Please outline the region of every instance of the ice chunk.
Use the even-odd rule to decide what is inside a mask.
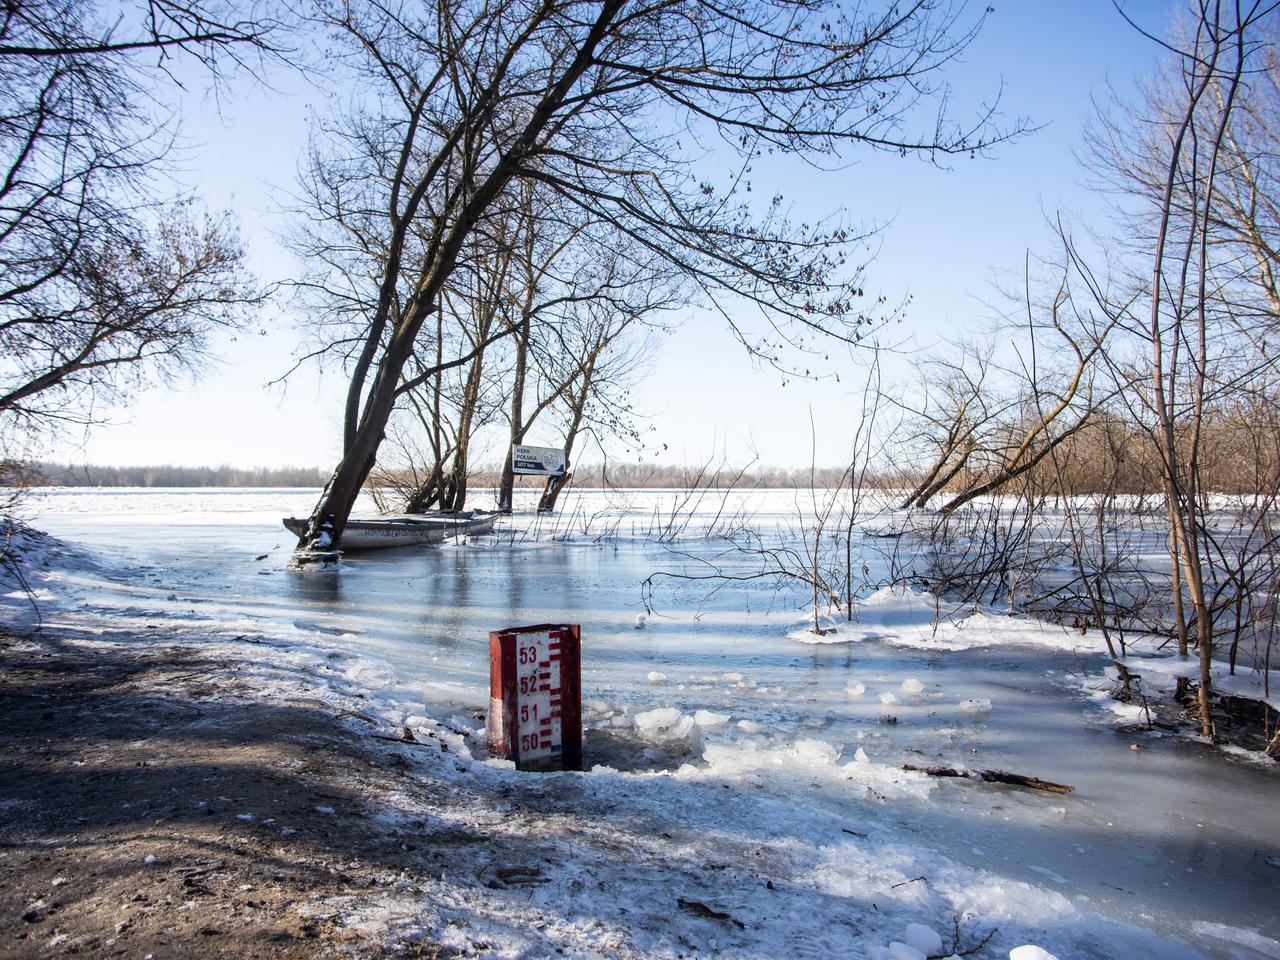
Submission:
[[[703,709],[695,711],[694,718],[694,722],[700,727],[707,730],[720,729],[726,726],[729,722],[731,718],[729,714],[719,714]]]
[[[655,763],[661,763],[666,762],[670,759],[666,752],[657,747],[651,746],[645,748],[642,752],[643,756],[648,760]]]
[[[985,714],[991,712],[992,704],[990,698],[973,698],[960,701],[959,706],[960,711],[966,714],[975,715]]]
[[[667,679],[666,675],[660,672],[653,671],[648,673],[646,678],[648,683],[653,685],[657,685],[665,683]]]
[[[794,755],[803,765],[813,767],[834,765],[838,757],[838,750],[828,742],[814,739],[803,739],[795,742],[793,746]]]
[[[743,674],[736,672],[729,672],[722,675],[722,679],[731,683],[741,682],[743,679]]]
[[[865,750],[861,747],[858,747],[854,755],[855,760],[860,763],[869,763],[869,757]]]
[[[683,715],[677,708],[660,708],[635,715],[637,730],[650,742],[650,746],[662,756],[652,755],[646,749],[645,756],[652,760],[663,760],[701,754],[703,746],[701,731],[691,716]]]
[[[914,947],[898,941],[889,943],[887,957],[891,960],[927,960],[927,955]]]
[[[764,726],[751,720],[744,719],[739,721],[737,725],[739,729],[745,733],[754,735],[762,733],[766,730]]]
[[[675,744],[690,752],[700,752],[702,747],[702,739],[700,730],[695,723],[693,717],[683,716],[662,734],[669,751]]]
[[[921,694],[924,689],[923,683],[918,679],[914,677],[910,677],[903,680],[901,686],[902,691],[908,695],[915,696]]]
[[[1009,955],[1010,960],[1058,960],[1055,955],[1036,945],[1021,945],[1010,950]]]
[[[644,614],[638,614],[635,619],[635,624],[634,622],[635,629],[644,629],[647,622],[647,616]]]
[[[897,696],[892,691],[886,691],[879,694],[879,699],[882,704],[891,705],[899,703]]]
[[[866,690],[865,684],[856,680],[850,680],[846,686],[846,693],[852,697],[860,697],[864,695]]]
[[[653,733],[663,729],[671,727],[681,719],[681,712],[678,708],[668,707],[637,713],[634,718],[634,722],[637,729],[644,733]]]
[[[943,944],[940,935],[931,928],[925,925],[917,923],[909,923],[904,932],[904,941],[911,946],[926,956],[940,956],[943,952]]]

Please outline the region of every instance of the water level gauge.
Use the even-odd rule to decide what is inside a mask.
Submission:
[[[580,769],[582,748],[580,664],[580,631],[578,625],[541,625],[506,629],[490,633],[491,700],[488,721],[489,746],[491,755],[512,759],[520,769],[535,770]]]

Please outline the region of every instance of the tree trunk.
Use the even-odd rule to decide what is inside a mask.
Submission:
[[[565,443],[565,473],[560,476],[548,478],[537,508],[538,513],[549,513],[554,512],[559,495],[571,478],[571,459],[574,443],[584,418],[586,406],[591,393],[592,382],[598,359],[600,347],[596,346],[582,372],[582,387],[579,393],[573,397],[572,407],[573,415]]]
[[[421,485],[412,495],[405,505],[405,512],[410,513],[423,513],[432,508],[439,500],[443,485],[442,466],[438,461],[433,467],[426,482]]]
[[[560,476],[548,478],[537,507],[537,513],[551,513],[555,511],[557,501],[560,494],[571,478],[571,473],[566,466],[566,472]]]
[[[338,547],[348,519],[365,481],[374,467],[387,423],[395,406],[398,377],[412,351],[413,339],[418,329],[414,326],[411,332],[404,329],[396,332],[387,348],[387,354],[380,366],[358,427],[348,438],[349,442],[309,519],[307,530],[299,540],[297,551],[303,552],[315,546],[321,531],[321,524],[327,521],[332,526],[332,546]]]
[[[526,428],[523,418],[523,398],[525,387],[530,322],[527,312],[521,322],[521,328],[516,347],[515,365],[509,419],[510,427],[509,443],[500,480],[497,501],[498,510],[506,515],[512,513],[514,481],[512,447],[523,442]]]
[[[452,481],[451,497],[446,501],[442,496],[442,509],[456,511],[464,509],[468,489],[469,445],[476,407],[479,401],[484,356],[482,352],[476,358],[469,372],[463,398],[463,403],[451,475]],[[487,332],[487,326],[481,330],[481,340]]]

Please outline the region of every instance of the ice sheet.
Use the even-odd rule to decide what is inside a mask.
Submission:
[[[1105,679],[1106,663],[1092,639],[988,610],[955,612],[932,625],[938,602],[917,592],[871,592],[849,626],[815,644],[802,641],[803,598],[774,584],[667,593],[639,630],[642,580],[656,569],[677,569],[724,550],[709,511],[674,544],[650,536],[669,494],[634,494],[623,510],[613,500],[579,501],[560,519],[517,517],[519,530],[463,546],[352,557],[337,576],[286,570],[291,537],[277,526],[280,516],[308,511],[313,492],[77,492],[40,501],[40,523],[87,550],[51,542],[34,548],[49,626],[109,637],[153,631],[236,653],[253,646],[255,677],[285,694],[303,689],[374,712],[393,730],[406,723],[436,732],[464,758],[476,747],[487,697],[487,631],[512,624],[565,621],[583,623],[588,730],[617,734],[615,754],[589,774],[532,778],[497,762],[433,768],[482,803],[434,812],[461,825],[502,832],[501,791],[577,811],[541,820],[530,842],[559,865],[529,901],[445,879],[423,896],[352,909],[352,923],[491,941],[500,955],[536,954],[550,942],[587,957],[615,942],[635,955],[666,956],[691,949],[773,957],[810,943],[816,955],[881,955],[897,942],[911,948],[910,922],[949,934],[956,915],[975,939],[998,926],[1000,950],[1035,944],[1059,956],[1264,956],[1266,943],[1280,938],[1271,898],[1280,855],[1274,823],[1276,771],[1188,743],[1151,739],[1138,754],[1081,686]],[[1004,768],[1077,785],[1075,794],[1058,797],[907,773],[902,762]],[[792,503],[772,492],[751,509],[759,529],[785,530]],[[670,892],[751,923],[749,932],[671,903]],[[620,861],[608,844],[621,835],[629,852]],[[613,538],[591,533],[602,515]]]

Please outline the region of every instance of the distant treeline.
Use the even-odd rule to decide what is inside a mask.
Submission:
[[[117,466],[77,465],[42,462],[25,465],[21,472],[0,472],[0,487],[13,485],[85,487],[289,487],[320,488],[328,479],[328,473],[316,467],[213,467],[164,465],[148,466]],[[781,488],[838,485],[844,468],[792,469],[766,466],[740,469],[626,463],[622,464],[589,464],[573,470],[573,486],[641,489],[702,487]],[[471,488],[492,488],[498,483],[501,471],[497,466],[480,468],[468,478]],[[542,486],[542,477],[518,477],[517,486]],[[377,473],[372,481],[386,483],[395,470]],[[903,486],[903,478],[883,478],[887,486]],[[873,478],[867,485],[877,485]]]
[[[755,488],[829,487],[839,485],[845,473],[844,467],[798,468],[755,466],[748,469],[719,466],[699,466],[622,463],[576,465],[572,469],[572,486],[592,488],[609,487],[626,489]],[[383,488],[413,488],[419,482],[413,471],[390,468],[375,471],[369,483]],[[468,484],[471,489],[496,488],[501,476],[501,467],[487,466],[469,472]],[[875,475],[865,477],[864,485],[898,488],[908,484],[904,478]],[[516,477],[516,487],[543,486],[544,478],[535,476]]]
[[[316,467],[284,467],[280,468],[220,466],[216,467],[159,465],[153,466],[116,466],[76,465],[39,462],[30,465],[23,479],[32,486],[107,487],[155,487],[159,488],[192,487],[322,487],[328,478],[328,473]]]

